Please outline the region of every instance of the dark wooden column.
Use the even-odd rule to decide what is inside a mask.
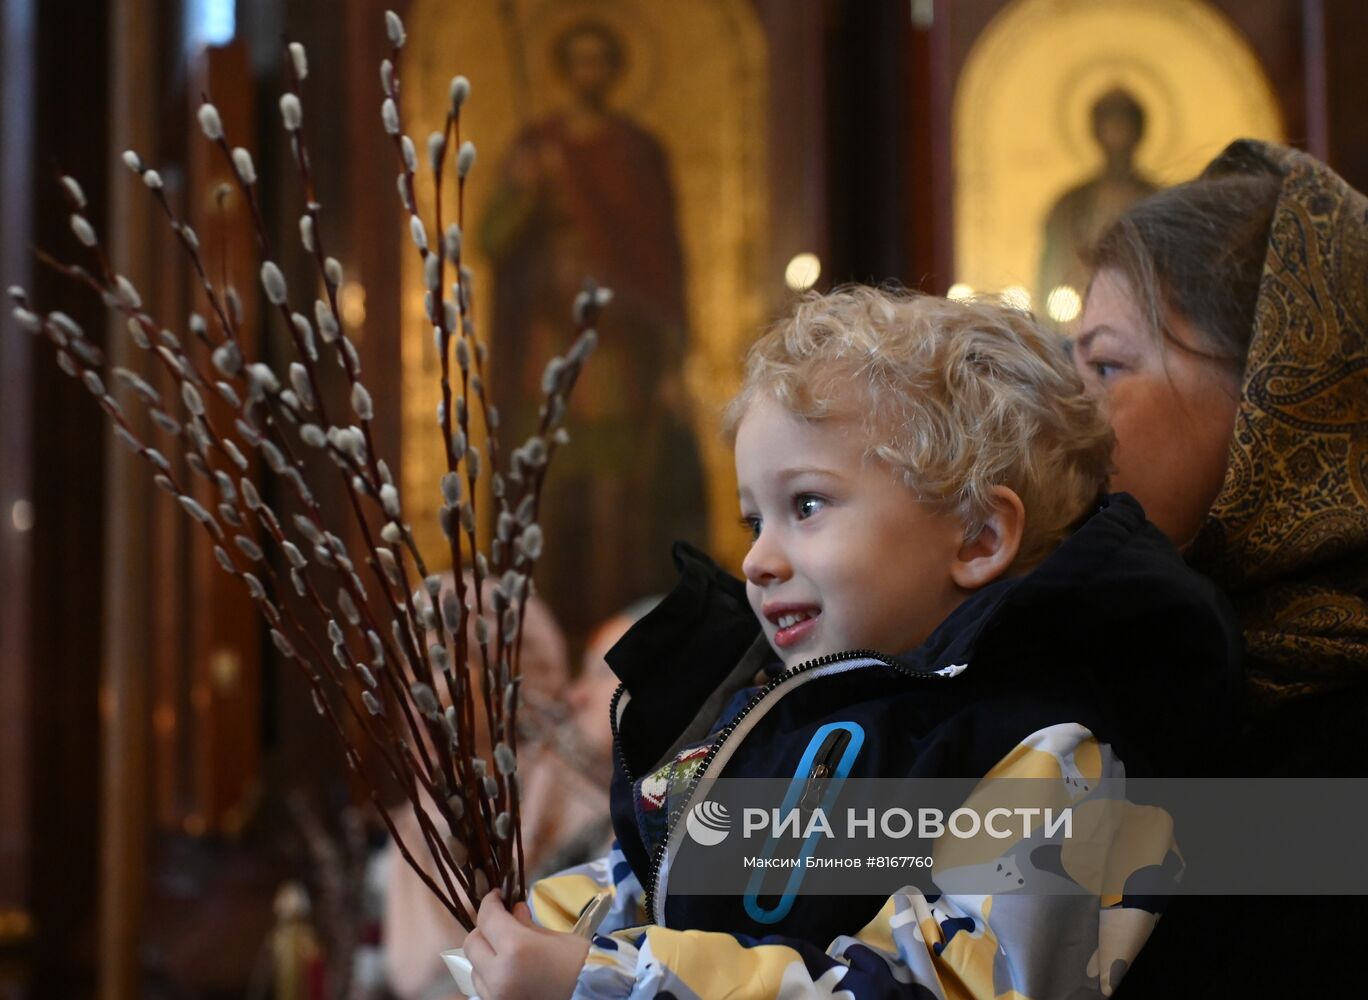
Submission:
[[[1327,104],[1326,113],[1330,164],[1350,183],[1362,191],[1368,191],[1368,116],[1363,113],[1363,95],[1368,92],[1368,64],[1362,56],[1368,49],[1368,6],[1359,0],[1323,0],[1326,46],[1324,71],[1327,77]]]
[[[900,134],[904,186],[902,223],[908,238],[906,283],[931,294],[945,294],[953,280],[953,174],[951,120],[953,100],[953,72],[951,62],[951,33],[952,5],[944,0],[915,0],[910,4],[912,29],[905,46],[903,85],[906,91],[906,123]]]
[[[907,281],[910,264],[902,155],[907,124],[910,69],[906,56],[912,32],[908,4],[899,0],[875,0],[858,4],[827,3],[827,135],[830,160],[828,205],[833,258],[832,281],[878,282],[893,279]]]
[[[17,432],[27,437],[27,474],[33,513],[24,582],[28,629],[27,655],[5,663],[7,676],[21,675],[28,708],[19,755],[25,775],[27,894],[34,935],[26,956],[29,998],[90,996],[94,979],[99,795],[99,694],[103,609],[102,566],[105,526],[102,514],[107,434],[103,415],[80,384],[58,371],[49,345],[33,342],[24,378],[28,395]],[[78,251],[53,182],[57,167],[80,178],[89,202],[88,217],[100,232],[108,232],[108,209],[105,160],[107,120],[107,18],[104,0],[78,0],[58,5],[19,0],[31,18],[28,44],[33,86],[26,94],[5,94],[5,113],[30,120],[30,146],[17,154],[27,157],[32,169],[21,195],[29,202],[28,227],[16,236],[25,254],[31,243],[66,256]],[[103,344],[104,312],[95,297],[72,294],[71,284],[35,264],[29,286],[40,308],[66,310],[97,344]],[[3,336],[16,336],[6,314]],[[7,211],[4,229],[18,228]]]
[[[99,996],[104,1000],[124,1000],[138,995],[138,944],[143,923],[148,846],[150,712],[149,683],[149,516],[152,489],[140,459],[123,448],[111,451],[106,471],[105,629],[101,678],[101,731]],[[129,147],[150,158],[158,147],[157,113],[162,81],[158,79],[158,40],[162,19],[157,0],[115,0],[110,4],[109,143],[104,157],[112,179],[109,247],[114,261],[148,297],[159,298],[160,284],[153,248],[155,220],[146,206],[146,194],[131,183],[117,157]],[[142,369],[137,350],[112,318],[109,342],[110,363]],[[128,406],[129,411],[147,429],[141,406]]]

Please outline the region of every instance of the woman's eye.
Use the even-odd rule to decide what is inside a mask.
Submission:
[[[1121,366],[1115,362],[1103,360],[1093,360],[1088,362],[1088,366],[1098,378],[1104,381],[1115,376],[1121,370]]]
[[[799,495],[795,500],[795,510],[800,521],[811,517],[823,507],[824,501],[819,497],[811,495]]]

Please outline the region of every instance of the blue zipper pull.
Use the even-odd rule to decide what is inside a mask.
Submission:
[[[815,733],[799,764],[779,811],[785,814],[795,808],[802,812],[831,807],[840,792],[840,786],[850,774],[864,741],[864,730],[857,722],[850,721],[826,724]],[[773,907],[764,904],[776,898],[772,893],[763,893],[765,868],[757,868],[752,874],[743,897],[743,908],[751,919],[762,925],[773,925],[786,917],[793,907],[805,875],[807,858],[817,850],[821,831],[814,830],[798,845],[797,866],[791,871],[781,894]],[[773,834],[763,847],[763,856],[768,859],[775,855],[778,844]]]

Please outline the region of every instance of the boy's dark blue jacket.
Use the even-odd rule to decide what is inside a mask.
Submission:
[[[1218,774],[1241,684],[1239,627],[1217,588],[1191,570],[1131,497],[1119,493],[1105,499],[1046,560],[1025,575],[997,581],[969,596],[920,647],[859,669],[796,680],[804,666],[784,670],[766,644],[741,583],[687,545],[676,545],[679,585],[611,650],[607,658],[623,684],[612,706],[617,760],[612,789],[613,823],[622,854],[645,891],[647,919],[668,929],[725,931],[747,946],[778,941],[802,953],[814,980],[831,964],[843,964],[844,989],[865,993],[847,973],[863,964],[848,946],[825,948],[838,935],[854,935],[889,906],[885,899],[866,897],[801,897],[781,923],[756,924],[735,897],[689,895],[672,881],[664,899],[651,899],[663,838],[642,824],[642,780],[670,765],[682,748],[717,742],[721,708],[735,692],[754,684],[757,666],[771,676],[743,710],[763,717],[722,756],[719,777],[791,777],[821,726],[844,720],[858,723],[866,737],[849,777],[982,777],[1042,730],[1066,725],[1097,742],[1108,766],[1129,777]],[[1095,961],[1040,954],[1039,942],[994,972],[999,987],[1010,984],[1023,996],[1039,995],[1044,981],[1088,990],[1110,974],[1110,991],[1133,953],[1097,973]],[[871,996],[893,983],[943,974],[932,966],[954,956],[942,939],[924,972],[905,954],[893,958],[908,965],[902,974],[866,984]],[[1014,927],[1043,926],[1028,913],[1015,924],[1005,896],[994,909],[993,948],[1005,956]],[[974,930],[972,914],[950,922],[936,910],[941,931]],[[1035,959],[1074,963],[1068,969],[1026,970]],[[686,839],[669,839],[672,865],[681,851],[701,849]],[[917,939],[938,931],[928,915]]]

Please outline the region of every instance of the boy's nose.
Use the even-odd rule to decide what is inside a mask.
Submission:
[[[791,571],[782,552],[763,531],[752,545],[742,563],[742,571],[748,582],[758,586],[787,578]]]

